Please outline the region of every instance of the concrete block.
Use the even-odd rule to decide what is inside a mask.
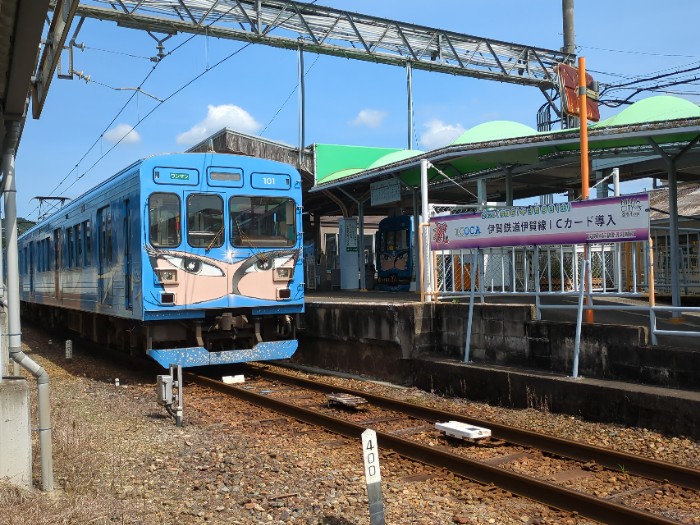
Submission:
[[[487,335],[492,336],[498,336],[502,337],[504,330],[504,325],[503,320],[499,319],[488,319],[484,321],[484,331]]]
[[[0,386],[0,478],[8,481],[13,484],[27,488],[31,488],[32,483],[31,470],[32,459],[31,440],[29,388],[25,378],[4,378]]]
[[[528,342],[524,335],[514,337],[504,336],[504,345],[506,350],[522,356],[528,355],[529,348],[528,347]]]

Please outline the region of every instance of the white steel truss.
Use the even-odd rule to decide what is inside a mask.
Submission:
[[[165,34],[196,33],[290,49],[301,48],[305,51],[400,66],[410,64],[412,68],[539,87],[543,89],[556,87],[555,65],[573,58],[559,51],[500,41],[355,13],[297,1],[284,0],[84,0],[78,7],[77,16],[112,21],[124,26]]]

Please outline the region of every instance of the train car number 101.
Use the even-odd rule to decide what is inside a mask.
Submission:
[[[291,177],[285,174],[253,173],[252,176],[251,183],[254,188],[265,189],[291,189]]]

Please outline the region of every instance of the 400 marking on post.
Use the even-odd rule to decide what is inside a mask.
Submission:
[[[369,484],[380,482],[381,478],[379,466],[379,460],[376,433],[373,429],[367,429],[361,434],[362,440],[363,452],[366,483]]]
[[[384,525],[384,511],[381,484],[381,480],[379,464],[379,449],[378,449],[376,432],[371,429],[367,429],[361,435],[362,441],[365,475],[367,485],[370,515],[370,525]]]

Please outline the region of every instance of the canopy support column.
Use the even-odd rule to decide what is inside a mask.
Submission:
[[[700,139],[700,134],[687,144],[680,152],[673,156],[666,153],[651,137],[647,139],[655,151],[665,162],[667,167],[669,196],[669,231],[671,283],[672,306],[677,307],[681,307],[679,278],[680,268],[678,209],[677,200],[678,196],[677,185],[677,161],[693,147],[697,144]],[[680,311],[672,311],[672,317],[676,318],[680,317]]]
[[[299,166],[302,167],[303,156],[303,152],[305,145],[305,82],[304,59],[303,48],[300,42],[298,49],[298,68],[299,100],[299,147],[298,156]]]
[[[408,132],[407,141],[407,149],[412,150],[413,148],[413,109],[412,86],[412,66],[410,61],[406,61],[407,87],[407,101],[408,125],[407,134]]]

